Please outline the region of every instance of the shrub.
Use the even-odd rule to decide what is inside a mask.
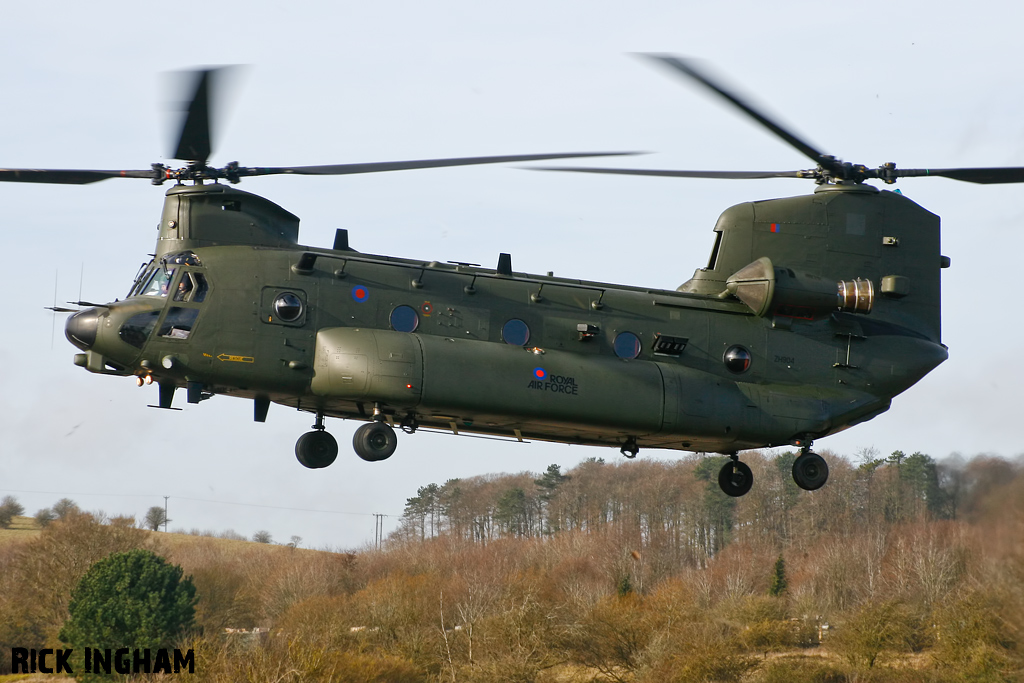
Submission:
[[[892,600],[878,603],[869,603],[839,626],[836,635],[830,638],[830,645],[852,664],[873,667],[881,654],[885,652],[905,652],[911,650],[921,639],[923,630],[920,619],[911,614],[907,606],[898,601]]]
[[[59,635],[63,642],[81,647],[118,648],[128,646],[138,648],[170,647],[194,622],[195,589],[189,579],[182,580],[182,570],[149,551],[138,549],[111,555],[92,566],[74,589],[69,607],[70,616]]]

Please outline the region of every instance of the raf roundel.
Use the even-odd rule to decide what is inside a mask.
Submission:
[[[538,367],[534,369],[533,374],[534,378],[538,380],[546,380],[548,373],[544,368]]]
[[[353,300],[360,303],[367,301],[369,297],[368,289],[365,286],[357,285],[352,288],[351,293]]]

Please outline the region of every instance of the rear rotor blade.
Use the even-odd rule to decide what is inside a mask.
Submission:
[[[606,152],[602,153],[569,153],[456,158],[364,163],[286,167],[241,167],[237,169],[239,176],[253,176],[283,174],[310,175],[341,175],[445,167],[487,164],[601,156],[614,156],[640,154],[642,152]]]
[[[758,172],[748,171],[696,171],[674,170],[625,169],[586,167],[535,167],[527,170],[559,171],[591,173],[667,177],[724,179],[752,179],[775,178],[790,178],[805,177],[803,171]]]
[[[117,177],[153,179],[155,170],[77,170],[37,169],[0,169],[0,182],[18,182],[68,184],[82,185]]]
[[[708,88],[731,103],[816,163],[830,170],[835,170],[836,163],[833,158],[824,154],[812,145],[780,125],[738,96],[697,69],[694,60],[684,59],[672,55],[644,54],[643,55],[678,71]]]

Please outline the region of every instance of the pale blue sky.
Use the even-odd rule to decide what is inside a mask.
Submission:
[[[168,152],[160,74],[197,65],[248,63],[212,161],[271,166],[585,150],[647,150],[646,167],[773,170],[805,168],[806,159],[734,112],[629,52],[667,52],[704,58],[757,101],[827,152],[872,167],[891,160],[904,167],[1024,165],[1024,53],[1018,35],[1024,11],[1017,3],[900,2],[894,3],[458,2],[210,4],[180,8],[124,2],[62,6],[22,3],[5,9],[0,78],[0,165],[7,167],[145,168]],[[152,410],[156,388],[137,389],[130,378],[98,377],[73,366],[59,317],[52,348],[50,306],[58,270],[58,301],[77,299],[84,265],[83,298],[99,302],[123,296],[153,243],[163,192],[144,181],[111,181],[83,187],[0,184],[0,230],[6,310],[0,345],[0,491],[47,491],[16,494],[32,513],[67,493],[86,508],[140,515],[170,494],[172,526],[271,532],[278,541],[299,534],[306,545],[352,547],[373,539],[373,511],[396,515],[421,484],[486,473],[572,466],[584,457],[620,458],[618,451],[544,444],[523,445],[423,434],[402,438],[396,455],[386,463],[363,464],[348,449],[355,423],[328,422],[343,450],[335,466],[310,472],[295,463],[292,445],[313,419],[275,405],[265,426],[251,423],[251,403],[221,397],[174,413]],[[336,227],[347,227],[355,249],[419,258],[492,264],[502,250],[512,253],[516,269],[672,289],[706,262],[715,218],[732,203],[812,191],[800,180],[695,181],[534,173],[496,166],[331,178],[276,177],[245,180],[241,188],[264,195],[302,217],[302,243],[329,246]],[[1023,451],[1017,406],[1023,338],[1015,311],[1024,218],[1024,186],[985,187],[941,179],[909,179],[898,184],[905,194],[943,217],[943,250],[954,266],[944,273],[944,336],[951,358],[872,422],[817,443],[849,456],[860,450],[1018,454]],[[359,516],[212,504],[185,498],[363,513]]]

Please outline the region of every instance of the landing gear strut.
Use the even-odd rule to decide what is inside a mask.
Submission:
[[[335,461],[338,453],[338,444],[334,437],[325,431],[322,412],[317,412],[316,421],[313,427],[314,431],[303,434],[296,443],[295,452],[297,460],[305,467],[315,469],[327,467]]]
[[[810,443],[803,447],[801,454],[795,459],[792,469],[792,475],[797,486],[804,490],[813,491],[822,487],[827,481],[829,474],[827,463],[821,456],[810,451]]]
[[[629,436],[625,441],[620,448],[622,455],[630,459],[635,458],[640,450],[635,437]]]
[[[748,493],[752,486],[753,476],[749,466],[739,460],[737,454],[730,454],[730,460],[720,470],[718,479],[720,487],[724,493],[732,497],[739,497]]]

